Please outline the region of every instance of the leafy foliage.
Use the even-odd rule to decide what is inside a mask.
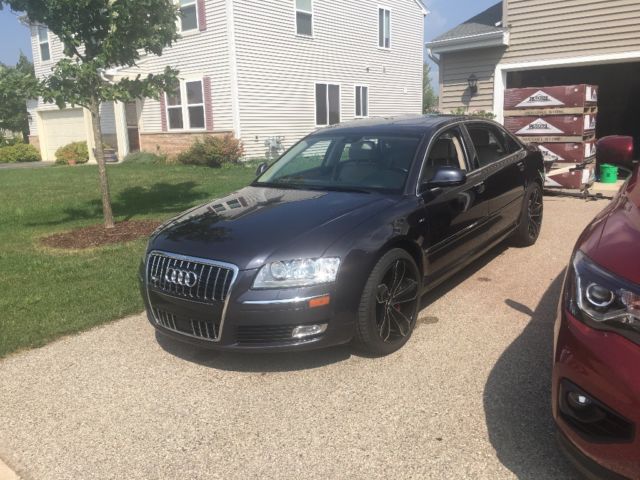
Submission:
[[[89,154],[87,142],[73,142],[58,149],[55,154],[56,160],[56,164],[66,165],[83,164],[88,162],[89,158]]]
[[[36,162],[41,160],[40,152],[32,145],[21,143],[14,143],[16,144],[0,147],[0,163],[30,162]]]
[[[451,114],[455,115],[464,116],[477,117],[479,118],[490,119],[490,120],[495,118],[495,114],[484,110],[480,110],[469,112],[465,107],[459,107],[451,111]]]
[[[33,90],[37,84],[33,66],[26,56],[21,53],[19,60],[15,67],[12,67],[0,64],[0,129],[15,132],[21,133],[24,141],[27,141],[29,132],[29,119],[27,109],[27,100],[29,100],[29,92]]]
[[[178,161],[183,164],[200,165],[204,165],[215,168],[218,168],[227,163],[238,163],[244,153],[244,149],[241,142],[229,134],[221,137],[217,136],[206,136],[203,140],[197,139],[190,149],[182,153],[178,157]]]
[[[425,63],[423,66],[423,113],[431,113],[437,110],[439,103],[439,98],[434,89],[432,84],[431,77],[431,68],[429,64]]]

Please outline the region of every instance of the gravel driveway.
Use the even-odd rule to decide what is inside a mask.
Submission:
[[[578,478],[556,449],[550,412],[550,374],[553,325],[563,270],[579,232],[606,203],[547,197],[545,223],[539,243],[531,249],[499,248],[428,297],[418,327],[407,347],[391,357],[380,359],[358,357],[347,347],[317,352],[271,356],[244,356],[195,351],[158,338],[140,315],[0,361],[0,456],[26,479],[178,479],[319,478],[521,479],[540,480]]]

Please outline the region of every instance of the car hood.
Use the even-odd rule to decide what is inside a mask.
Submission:
[[[333,242],[370,217],[391,200],[387,197],[377,194],[279,189],[250,186],[223,198],[215,200],[191,210],[166,223],[154,234],[150,243],[150,249],[232,263],[243,269],[260,268],[267,260],[272,261],[308,257],[320,257]]]
[[[640,185],[638,168],[634,174],[614,200],[606,216],[600,220],[600,226],[596,229],[597,235],[585,243],[582,248],[586,254],[604,268],[636,284],[640,284]]]

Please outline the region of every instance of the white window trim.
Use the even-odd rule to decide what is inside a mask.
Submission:
[[[391,50],[393,46],[392,37],[393,27],[392,25],[393,21],[393,16],[391,7],[383,6],[379,5],[377,9],[377,14],[376,21],[378,25],[377,32],[377,37],[376,41],[378,49],[382,50],[387,51]],[[389,47],[380,46],[380,41],[379,20],[380,10],[383,10],[389,12],[389,30],[388,34],[389,38]],[[383,20],[383,30],[385,23]],[[383,41],[384,39],[384,33],[383,31]]]
[[[200,31],[200,20],[199,15],[198,0],[189,0],[190,3],[186,5],[186,6],[190,6],[192,3],[195,7],[196,17],[196,27],[193,29],[183,30],[182,25],[182,15],[179,15],[178,22],[179,29],[179,33],[183,33],[186,35],[190,35],[196,33]],[[185,5],[181,5],[180,0],[175,1],[181,10]]]
[[[38,45],[39,49],[38,53],[41,63],[45,63],[53,61],[52,60],[51,43],[50,31],[48,27],[39,24],[36,28],[36,34],[38,41]],[[49,60],[42,60],[42,51],[41,46],[47,43],[49,52]],[[42,28],[46,28],[47,32],[47,40],[43,42],[40,40],[39,29]]]
[[[297,1],[293,0],[294,12],[294,31],[296,35],[301,38],[314,38],[315,30],[315,25],[314,4],[314,0],[311,0],[311,10],[309,11],[297,8]],[[311,15],[311,35],[307,35],[298,33],[297,14],[299,12],[309,14]]]
[[[355,84],[354,87],[354,118],[369,118],[369,97],[370,99],[369,92],[370,92],[369,85],[365,84]],[[357,115],[357,88],[367,88],[367,100],[366,105],[367,115]],[[361,97],[361,107],[362,109],[362,99]],[[361,95],[362,97],[362,89],[361,91]]]
[[[342,123],[342,100],[341,102],[342,87],[340,83],[334,82],[327,82],[319,81],[314,83],[314,93],[313,97],[314,103],[314,122],[316,127],[320,128],[330,126],[329,119],[330,115],[329,104],[329,86],[337,86],[339,90],[338,97],[338,111],[340,118],[338,123]],[[326,85],[327,87],[326,105],[327,109],[327,124],[318,124],[317,121],[318,114],[317,107],[317,98],[316,100],[317,85]]]
[[[167,131],[172,132],[199,132],[206,131],[207,125],[206,99],[204,89],[204,79],[201,77],[197,77],[193,78],[189,78],[181,79],[179,88],[180,88],[181,103],[180,106],[182,112],[183,128],[171,128],[170,122],[169,111],[171,109],[178,109],[178,105],[170,106],[168,95],[165,91],[165,107],[167,122]],[[198,82],[199,81],[201,85],[203,103],[193,104],[188,103],[186,83]],[[199,106],[203,107],[204,123],[204,127],[200,128],[192,128],[190,124],[189,107],[199,107]]]

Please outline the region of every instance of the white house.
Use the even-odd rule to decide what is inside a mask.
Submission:
[[[361,117],[421,113],[424,15],[428,14],[420,0],[263,0],[257,3],[238,0],[181,0],[182,17],[180,24],[182,38],[160,57],[147,56],[133,69],[108,72],[116,78],[142,72],[160,72],[168,65],[180,70],[180,91],[157,100],[144,99],[128,104],[103,104],[102,123],[106,143],[117,149],[120,157],[138,149],[174,154],[188,147],[198,136],[231,133],[243,141],[247,157],[264,157],[267,143],[276,142],[288,147],[316,128]],[[32,101],[29,105],[31,116],[31,139],[41,147],[43,159],[52,160],[57,148],[72,141],[88,139],[92,143],[88,114],[81,109],[58,110],[55,106]],[[46,75],[63,54],[60,41],[43,26],[31,26],[35,70],[38,76]]]

